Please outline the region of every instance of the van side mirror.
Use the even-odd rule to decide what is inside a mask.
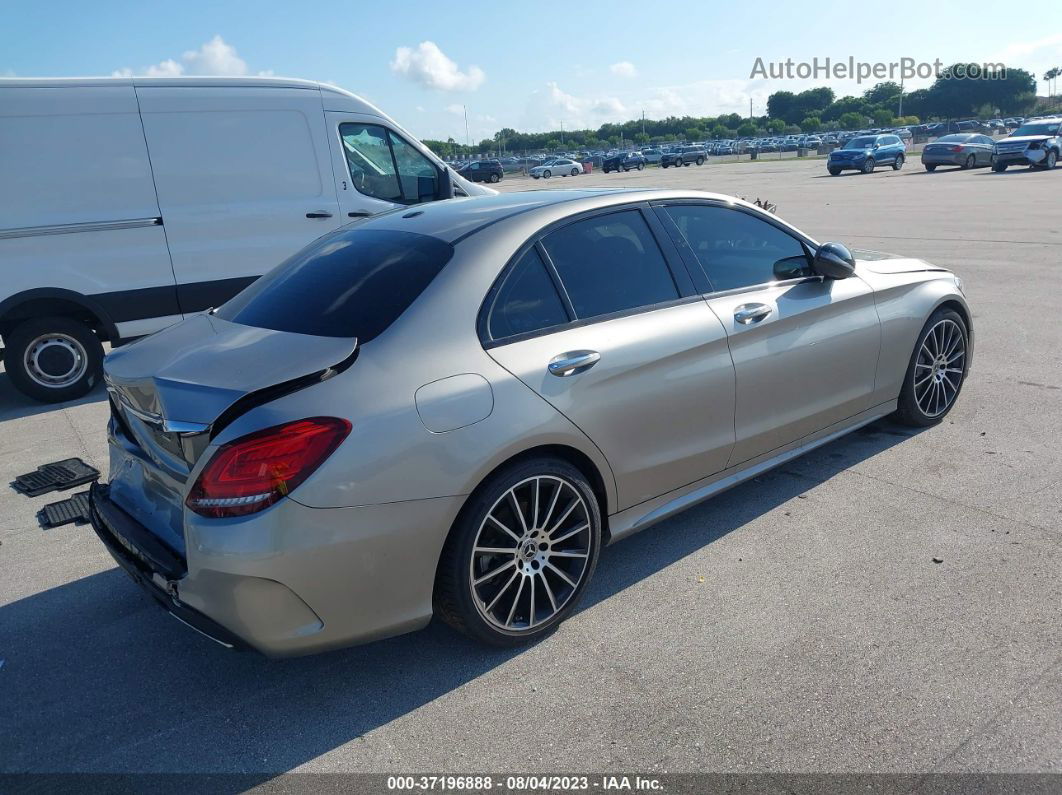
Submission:
[[[837,243],[825,243],[819,247],[815,254],[812,265],[814,272],[819,275],[829,279],[842,279],[851,276],[855,269],[855,262],[851,253],[844,245]]]
[[[453,198],[454,194],[454,187],[449,167],[443,166],[439,169],[439,174],[438,185],[435,197],[436,200],[440,200]]]

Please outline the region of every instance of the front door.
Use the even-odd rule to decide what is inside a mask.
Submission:
[[[711,203],[663,205],[659,211],[675,225],[669,227],[688,247],[710,282],[705,300],[726,329],[736,371],[735,446],[729,465],[736,465],[800,439],[870,408],[880,345],[880,329],[872,290],[859,277],[828,281],[812,275],[807,247],[788,230],[751,211]]]

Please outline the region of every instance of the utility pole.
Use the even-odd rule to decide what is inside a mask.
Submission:
[[[901,117],[903,116],[903,104],[904,82],[904,78],[902,72],[901,74],[900,92],[899,99],[898,116]]]
[[[751,96],[750,97],[750,117],[749,115],[750,121],[751,121],[753,117],[753,100]]]
[[[466,144],[469,148],[469,153],[471,156],[471,146],[467,114],[467,106],[463,105],[465,127],[466,129]]]
[[[643,108],[641,116],[642,116],[642,133],[644,137],[645,131],[645,113]]]

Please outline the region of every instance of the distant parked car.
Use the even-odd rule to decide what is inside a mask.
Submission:
[[[659,149],[646,149],[642,151],[643,158],[645,158],[647,163],[659,163],[662,157],[663,152]]]
[[[501,162],[497,160],[481,160],[471,162],[458,171],[461,176],[473,182],[484,182],[497,183],[504,177],[504,169]]]
[[[993,140],[985,135],[973,133],[961,133],[944,136],[925,146],[921,155],[921,161],[927,171],[932,172],[939,165],[954,165],[965,169],[991,165],[994,160],[995,145]]]
[[[612,171],[628,171],[632,169],[643,170],[647,161],[641,152],[624,152],[603,160],[602,169],[606,174]]]
[[[545,162],[541,165],[531,169],[529,173],[534,179],[543,178],[548,179],[555,175],[566,176],[575,176],[584,172],[581,164],[569,158],[555,158]]]
[[[997,172],[1001,172],[1011,165],[1022,165],[1027,164],[1032,168],[1053,169],[1062,155],[1062,120],[1055,118],[1028,122],[1022,125],[1009,136],[995,143],[995,161],[992,169]]]
[[[830,153],[827,163],[828,172],[836,177],[843,170],[858,170],[864,173],[872,173],[878,165],[891,164],[894,170],[899,170],[904,165],[906,148],[902,141],[894,133],[854,137],[845,146]]]
[[[699,166],[703,164],[707,157],[705,150],[700,147],[690,146],[680,148],[677,152],[665,153],[662,157],[660,164],[664,168],[671,166],[677,167],[694,163]]]

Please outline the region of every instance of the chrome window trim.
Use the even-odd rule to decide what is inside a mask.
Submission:
[[[100,231],[104,231],[155,226],[160,226],[164,223],[161,217],[156,217],[110,221],[86,222],[81,223],[0,229],[0,239],[6,239]]]

